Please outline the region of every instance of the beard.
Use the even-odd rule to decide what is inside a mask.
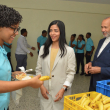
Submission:
[[[107,37],[105,38],[110,37],[110,32],[102,32],[104,37]],[[105,34],[107,35],[104,35]]]

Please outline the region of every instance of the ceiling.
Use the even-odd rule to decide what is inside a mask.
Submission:
[[[66,1],[70,1],[83,2],[93,3],[104,4],[110,4],[110,0],[63,0]]]

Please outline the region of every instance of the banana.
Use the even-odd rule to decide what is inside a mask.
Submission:
[[[83,106],[83,105],[87,98],[87,96],[82,99],[84,100],[82,100],[80,105]]]
[[[92,108],[86,105],[85,104],[85,108],[88,110],[94,110]]]
[[[105,104],[110,103],[110,98],[106,98],[103,102],[103,104]]]
[[[99,101],[97,101],[96,104],[98,105],[99,109],[99,110],[103,110],[103,103]]]
[[[94,103],[99,100],[102,96],[102,94],[100,92],[92,101],[91,103],[93,104]]]
[[[104,106],[104,110],[106,110],[110,107],[110,103],[105,105]]]
[[[43,76],[38,79],[42,81],[48,80],[51,78],[48,76]]]
[[[104,95],[102,95],[102,97],[103,101],[107,99],[108,97]]]
[[[90,100],[89,99],[85,100],[85,101],[82,106],[84,107],[86,104],[88,106],[90,102]]]
[[[110,106],[109,108],[106,110],[110,110]]]

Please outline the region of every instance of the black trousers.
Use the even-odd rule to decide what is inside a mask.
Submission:
[[[86,51],[86,60],[86,64],[90,62],[91,62],[91,57],[92,55],[87,55],[89,53],[90,54],[91,51]]]
[[[80,64],[81,63],[82,68],[81,69],[83,74],[84,72],[84,53],[77,53],[77,58],[76,56],[77,62],[77,72],[79,72]]]
[[[12,72],[14,72],[13,67],[11,61],[11,52],[8,52],[7,55],[9,61],[11,66]]]

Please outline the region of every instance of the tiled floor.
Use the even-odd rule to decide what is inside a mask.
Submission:
[[[9,110],[40,110],[40,106],[39,99],[37,95],[38,93],[38,89],[34,89],[30,87],[25,87],[27,88],[21,89],[23,90],[23,94],[20,100],[20,101],[19,105],[15,105],[14,101],[13,103],[12,97],[11,99],[9,108],[11,109]],[[84,92],[88,92],[90,80],[90,76],[81,76],[78,74],[76,74],[73,82],[72,89],[72,94],[75,94]]]

